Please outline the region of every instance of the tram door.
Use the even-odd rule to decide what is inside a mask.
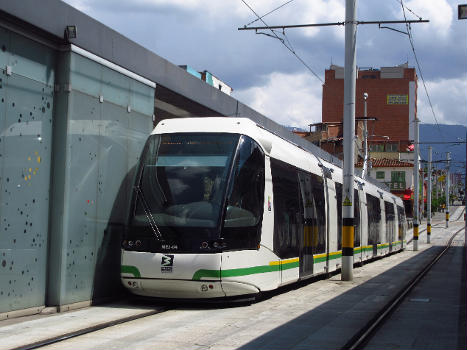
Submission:
[[[303,233],[301,237],[300,252],[300,277],[309,275],[313,273],[313,248],[316,244],[318,226],[317,225],[317,216],[316,205],[313,197],[312,182],[311,176],[305,173],[299,172],[299,179],[301,199],[303,218]]]
[[[380,236],[381,224],[381,210],[380,203],[379,199],[372,195],[366,194],[367,205],[368,223],[368,245],[371,245],[373,248],[373,256],[377,256],[377,245],[382,242]]]

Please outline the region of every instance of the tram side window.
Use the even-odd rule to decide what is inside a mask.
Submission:
[[[303,174],[309,177],[309,187],[302,188],[302,193],[306,194],[305,206],[304,210],[306,230],[305,229],[305,234],[311,237],[305,237],[304,244],[307,242],[311,246],[313,255],[314,254],[324,253],[326,248],[326,207],[324,191],[324,182],[321,176],[313,174]],[[308,182],[301,182],[302,186]],[[308,192],[312,192],[309,195]]]
[[[299,256],[300,239],[300,235],[303,230],[303,210],[301,206],[301,195],[297,170],[293,167],[281,161],[271,158],[271,168],[273,184],[274,218],[274,252],[281,258],[289,258]]]
[[[354,247],[358,247],[361,245],[360,236],[360,202],[359,197],[358,190],[354,189],[354,228],[355,226],[354,235]]]
[[[381,243],[379,234],[381,218],[381,212],[380,203],[379,199],[369,194],[366,194],[367,203],[368,219],[368,244],[376,244]]]
[[[336,192],[337,212],[337,234],[338,250],[342,250],[342,193],[343,185],[339,183],[336,182],[335,185]]]
[[[386,228],[386,236],[387,242],[394,242],[395,238],[395,217],[394,206],[392,203],[385,201],[385,208]]]
[[[237,156],[236,156],[229,190],[227,200],[227,204],[222,235],[226,243],[227,249],[256,249],[260,242],[261,234],[261,225],[264,203],[264,154],[258,144],[248,137],[244,136],[240,139]]]
[[[405,225],[406,220],[405,209],[401,206],[397,206],[397,210],[399,223],[398,232],[398,238],[399,240],[403,240],[405,238],[406,234],[406,223]]]

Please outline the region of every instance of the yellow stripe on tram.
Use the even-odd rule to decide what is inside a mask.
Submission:
[[[280,261],[273,261],[269,262],[269,264],[270,266],[281,265],[292,263],[298,262],[299,260],[299,258],[290,258],[292,259],[288,259]]]

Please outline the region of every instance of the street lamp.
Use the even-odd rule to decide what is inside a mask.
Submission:
[[[362,173],[362,177],[365,179],[367,177],[368,167],[368,142],[367,121],[367,105],[368,93],[365,92],[363,95],[364,103],[364,161]]]

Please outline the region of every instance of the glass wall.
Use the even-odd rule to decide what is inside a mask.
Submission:
[[[46,280],[50,176],[52,135],[52,113],[54,102],[53,94],[55,70],[55,53],[50,49],[0,27],[0,134],[0,313],[15,310],[44,305]]]
[[[52,219],[51,264],[62,267],[54,271],[53,266],[49,284],[51,304],[67,304],[113,294],[119,287],[120,242],[123,228],[128,216],[129,195],[132,189],[134,167],[138,160],[143,146],[152,128],[152,116],[154,112],[154,88],[146,85],[75,53],[66,53],[64,58],[63,79],[59,96],[62,109],[57,108],[57,118],[63,118],[56,122],[54,154],[56,160],[54,178],[58,184],[54,188],[54,203]]]

